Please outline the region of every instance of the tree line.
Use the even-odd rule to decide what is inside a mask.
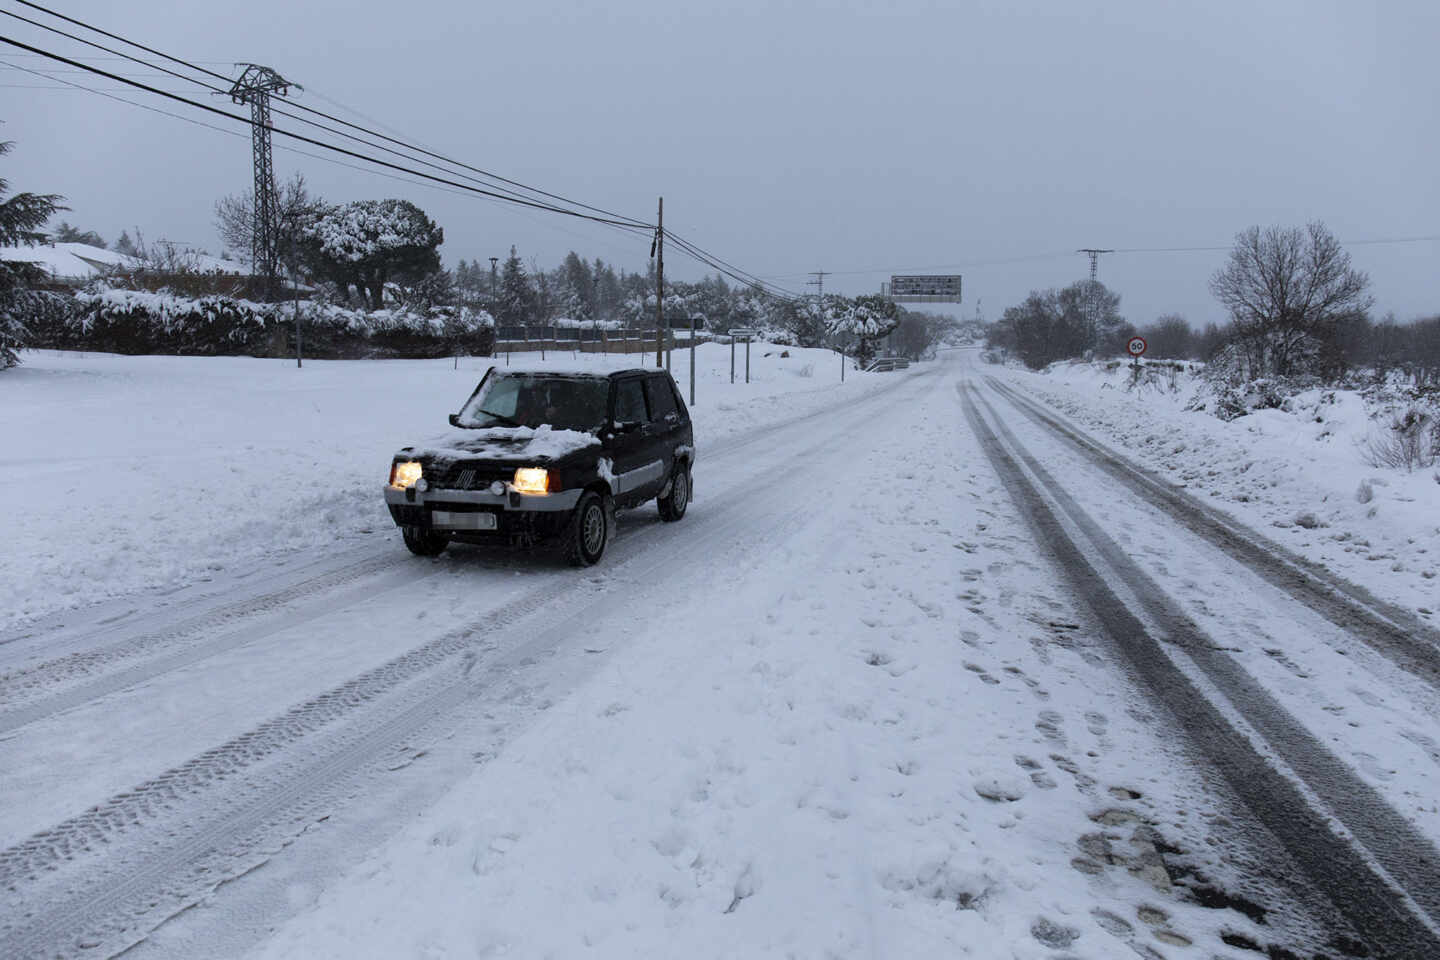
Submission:
[[[386,349],[428,352],[493,341],[493,326],[546,327],[563,320],[573,324],[654,330],[657,314],[654,263],[637,272],[570,252],[553,269],[523,260],[513,245],[503,263],[461,258],[453,269],[444,268],[438,251],[445,239],[443,228],[411,201],[395,198],[334,203],[312,194],[298,173],[276,190],[275,228],[277,261],[284,283],[267,288],[259,279],[189,266],[182,258],[148,249],[139,234],[123,233],[113,248],[142,262],[103,278],[81,298],[36,293],[46,279],[38,269],[22,263],[0,264],[0,368],[18,361],[17,350],[27,345],[90,347],[97,328],[105,331],[106,348],[126,352],[255,350],[262,341],[257,331],[284,315],[266,302],[297,296],[309,302],[308,315],[329,317],[335,330],[362,330],[363,336],[345,340],[345,351],[371,348],[392,330]],[[799,346],[840,348],[864,363],[880,351],[920,359],[956,329],[956,321],[945,315],[909,310],[879,296],[780,298],[759,287],[733,284],[718,275],[692,282],[667,280],[662,311],[667,322],[696,319],[707,332],[753,327],[771,341]],[[106,247],[103,237],[63,221],[48,231],[41,229],[63,207],[59,196],[18,194],[0,206],[0,241],[9,246],[65,241]],[[223,197],[215,204],[215,224],[225,249],[251,250],[254,198],[247,192]],[[108,290],[167,294],[171,299],[100,295]],[[480,327],[491,327],[490,339],[477,338]]]
[[[1402,324],[1391,314],[1377,321],[1371,315],[1370,277],[1352,265],[1349,254],[1321,222],[1299,227],[1251,227],[1238,234],[1224,266],[1210,277],[1209,288],[1228,315],[1228,321],[1196,331],[1178,314],[1166,314],[1139,328],[1119,314],[1120,297],[1097,281],[1080,281],[1064,288],[1031,292],[1022,303],[1009,308],[987,332],[987,346],[1014,355],[1035,370],[1057,361],[1088,356],[1123,356],[1128,339],[1138,334],[1147,340],[1147,358],[1207,360],[1223,375],[1240,381],[1264,378],[1312,378],[1332,382],[1363,366],[1382,376],[1399,370],[1418,387],[1440,388],[1440,316]]]

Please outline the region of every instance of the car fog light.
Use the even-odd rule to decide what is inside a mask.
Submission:
[[[503,481],[497,480],[492,482],[489,488],[490,492],[494,495],[499,496],[505,494],[505,485]]]
[[[428,481],[422,477],[415,482],[414,486],[417,491],[423,493],[428,490]]]

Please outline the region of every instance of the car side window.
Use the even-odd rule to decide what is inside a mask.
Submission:
[[[645,422],[649,419],[642,380],[636,378],[618,381],[616,389],[615,412],[614,419],[618,422]]]
[[[672,379],[668,384],[670,388],[680,421],[687,422],[690,420],[688,412],[678,386]]]
[[[678,421],[679,417],[675,404],[674,396],[665,376],[652,376],[648,379],[647,388],[650,408],[653,420],[673,423]]]

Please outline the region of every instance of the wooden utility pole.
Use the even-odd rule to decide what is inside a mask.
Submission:
[[[655,247],[657,260],[656,273],[656,284],[657,304],[656,311],[657,333],[657,343],[656,364],[657,368],[663,367],[664,329],[663,285],[663,197],[660,197],[657,216],[657,223]]]

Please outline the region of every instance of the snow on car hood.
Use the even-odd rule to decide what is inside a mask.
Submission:
[[[583,431],[556,429],[543,425],[537,428],[523,427],[496,427],[477,430],[467,429],[454,429],[405,450],[415,456],[446,460],[472,459],[476,458],[512,461],[552,460],[600,442],[594,434]]]

